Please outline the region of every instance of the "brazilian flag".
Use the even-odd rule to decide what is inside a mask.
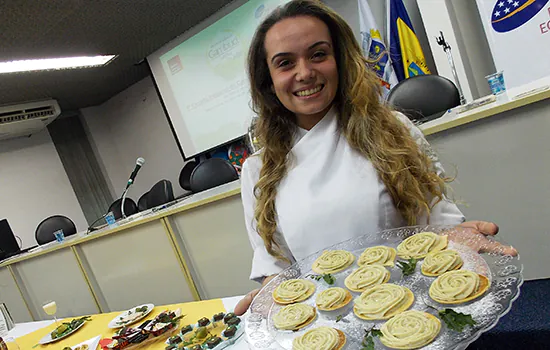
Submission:
[[[419,75],[430,74],[424,55],[413,27],[405,7],[402,0],[388,0],[388,20],[390,56],[396,75],[399,81],[403,80],[410,77]]]

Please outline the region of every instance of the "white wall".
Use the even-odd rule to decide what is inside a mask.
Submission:
[[[138,157],[143,157],[146,161],[139,173],[129,194],[136,202],[142,194],[146,192],[157,182],[162,179],[171,180],[176,196],[183,193],[178,181],[180,172],[184,163],[154,87],[152,80],[148,77],[138,82],[101,105],[81,110],[83,124],[87,130],[90,142],[102,167],[109,186],[114,198],[119,197],[133,168]]]
[[[20,138],[0,142],[0,219],[7,218],[14,234],[22,239],[23,248],[36,245],[35,230],[38,224],[47,217],[53,215],[65,215],[74,221],[79,231],[87,229],[86,220],[49,134],[45,130],[28,138]]]
[[[417,0],[403,0],[404,4],[406,8],[424,53],[428,67],[432,73],[437,73],[437,68],[433,58],[424,27],[424,25],[417,2]],[[358,7],[358,0],[324,0],[322,1],[332,8],[344,18],[352,28],[360,43],[360,35]],[[386,0],[368,0],[371,9],[376,22],[382,35],[386,39],[387,28],[386,13]]]

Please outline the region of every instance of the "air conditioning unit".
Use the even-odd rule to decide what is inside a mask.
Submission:
[[[4,140],[24,136],[29,136],[42,130],[60,115],[61,111],[58,102],[53,100],[27,102],[27,103],[0,106],[0,140]]]

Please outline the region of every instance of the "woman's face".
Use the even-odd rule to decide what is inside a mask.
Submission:
[[[266,33],[265,44],[267,62],[273,83],[273,89],[280,102],[289,110],[296,114],[299,126],[310,130],[329,110],[336,95],[338,84],[338,73],[332,40],[329,30],[324,22],[314,17],[306,16],[285,19],[277,23]]]

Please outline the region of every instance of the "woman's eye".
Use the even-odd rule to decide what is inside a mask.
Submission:
[[[290,61],[286,60],[282,60],[278,63],[278,67],[284,67],[290,64]]]
[[[319,52],[315,52],[312,57],[315,58],[322,58],[326,56],[326,53],[322,51],[317,51]]]

